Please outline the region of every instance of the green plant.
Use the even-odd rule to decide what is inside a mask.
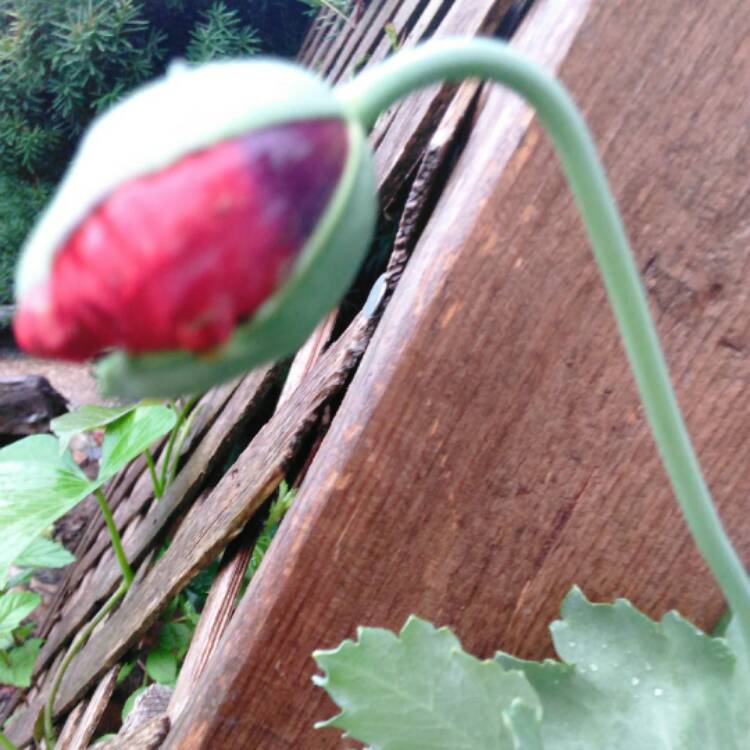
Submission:
[[[32,224],[52,192],[52,185],[41,180],[35,184],[0,168],[0,304],[11,304],[13,296],[12,288],[18,249]]]
[[[229,57],[254,54],[260,50],[261,42],[258,32],[252,27],[244,25],[238,11],[229,9],[223,2],[216,2],[206,12],[203,18],[191,32],[191,38],[186,50],[187,58],[194,62],[202,62]]]
[[[33,592],[14,589],[29,581],[37,569],[62,567],[74,561],[74,557],[61,545],[44,537],[38,537],[13,562],[13,566],[19,570],[0,589],[0,683],[22,687],[29,686],[35,660],[42,643],[42,639],[30,637],[33,627],[29,624],[23,624],[23,620],[28,617],[41,601],[41,597]]]
[[[588,233],[659,451],[693,538],[724,592],[734,616],[727,639],[710,639],[675,615],[656,625],[625,604],[591,605],[574,591],[564,605],[563,620],[554,630],[572,639],[557,649],[565,663],[527,664],[502,655],[497,663],[471,661],[450,634],[413,619],[398,638],[380,630],[361,630],[360,641],[316,656],[328,675],[318,680],[340,701],[343,711],[332,723],[382,750],[433,748],[600,748],[601,731],[574,732],[584,717],[600,712],[611,732],[608,746],[631,747],[645,737],[663,747],[746,747],[750,734],[744,707],[750,636],[750,582],[719,520],[682,420],[636,266],[613,198],[584,121],[564,88],[524,57],[497,41],[474,39],[439,41],[396,55],[333,92],[304,72],[266,62],[213,66],[191,73],[191,97],[198,91],[211,106],[175,139],[144,141],[135,163],[101,172],[108,148],[120,144],[136,115],[145,109],[170,135],[185,109],[185,87],[168,80],[127,101],[98,124],[91,138],[97,145],[81,153],[78,164],[31,241],[19,274],[21,297],[36,283],[52,283],[51,258],[66,257],[64,239],[72,226],[85,225],[92,199],[156,169],[164,176],[177,168],[189,187],[192,163],[182,159],[200,148],[222,165],[237,157],[232,139],[262,135],[271,141],[292,132],[291,149],[310,154],[308,123],[324,120],[336,123],[340,137],[346,133],[346,161],[333,171],[319,210],[308,215],[299,207],[306,198],[290,180],[281,185],[291,221],[306,220],[300,251],[287,281],[272,288],[257,311],[235,315],[230,340],[210,340],[210,355],[196,347],[163,351],[159,346],[127,348],[105,361],[101,371],[108,384],[131,394],[160,393],[218,382],[260,362],[292,351],[343,293],[372,237],[375,215],[372,164],[363,133],[383,111],[408,92],[438,82],[476,76],[506,84],[528,100],[552,137]],[[649,685],[650,691],[607,691],[617,666],[603,654],[609,648],[644,666],[630,677],[632,688]],[[231,258],[236,237],[209,213],[200,217],[217,241],[209,245],[215,264]],[[183,273],[202,274],[194,255],[197,240],[186,231],[185,253],[164,258]],[[221,192],[237,186],[216,166],[217,193],[205,190],[209,207],[227,194],[257,209],[245,191]],[[268,79],[250,108],[232,97],[255,73]],[[53,312],[51,322],[69,325],[72,352],[92,330]],[[690,716],[713,695],[727,696],[721,712],[714,701],[701,713],[700,734]],[[654,739],[642,725],[663,712],[669,698],[668,718],[657,722]],[[23,324],[41,337],[46,320],[30,317]],[[120,264],[122,248],[110,245],[101,254]],[[218,315],[225,307],[218,303],[198,316],[200,322]],[[658,686],[645,677],[651,657],[659,678]],[[687,744],[692,730],[703,744]],[[388,664],[387,679],[377,669]],[[156,308],[152,320],[163,323]]]
[[[148,449],[155,440],[174,428],[177,418],[172,409],[161,405],[137,405],[113,408],[88,406],[53,420],[52,427],[59,436],[35,435],[18,441],[0,450],[0,523],[8,537],[0,552],[0,586],[7,584],[10,564],[28,555],[42,532],[59,518],[87,496],[94,494],[104,517],[123,576],[123,583],[97,614],[77,635],[56,673],[45,714],[45,735],[48,747],[55,747],[51,715],[57,690],[71,660],[84,644],[95,627],[119,602],[127,591],[133,578],[112,513],[102,491],[103,485],[134,458]],[[104,436],[98,474],[95,479],[89,479],[74,462],[67,446],[73,434],[102,429]]]

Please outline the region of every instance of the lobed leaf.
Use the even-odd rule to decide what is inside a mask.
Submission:
[[[563,661],[527,662],[499,653],[496,660],[507,669],[522,669],[544,706],[541,733],[545,750],[631,750],[638,747],[653,750],[739,750],[750,746],[750,723],[747,709],[750,692],[750,676],[747,660],[726,639],[709,637],[673,611],[664,616],[658,624],[621,599],[612,604],[591,604],[577,588],[563,601],[562,618],[551,626],[556,650]]]
[[[435,629],[431,624],[411,616],[398,636],[384,629],[359,628],[358,642],[346,641],[335,650],[315,652],[314,657],[326,674],[314,678],[315,683],[324,687],[341,708],[341,713],[317,726],[337,726],[351,736],[369,744],[372,750],[534,750],[540,746],[534,743],[534,724],[540,720],[540,702],[521,671],[506,671],[496,662],[479,660],[465,653],[456,637],[447,628]]]

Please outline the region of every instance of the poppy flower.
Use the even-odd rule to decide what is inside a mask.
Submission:
[[[84,360],[115,349],[99,366],[103,389],[125,396],[165,395],[202,389],[295,350],[347,289],[371,240],[376,215],[371,158],[362,127],[348,117],[329,88],[312,75],[286,63],[263,60],[222,62],[193,69],[182,66],[127,98],[93,124],[56,196],[23,249],[17,277],[15,335],[23,349],[42,356]]]

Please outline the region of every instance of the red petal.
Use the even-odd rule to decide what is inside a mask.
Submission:
[[[103,201],[69,238],[55,258],[50,279],[21,300],[15,323],[16,336],[22,348],[41,355],[85,360],[111,346],[138,352],[180,348],[196,351],[211,349],[226,339],[238,322],[252,314],[286,279],[298,254],[317,224],[338,183],[347,157],[346,124],[339,120],[319,120],[270,127],[190,155],[165,170],[126,183]]]

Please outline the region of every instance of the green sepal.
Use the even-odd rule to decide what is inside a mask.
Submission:
[[[249,321],[237,328],[227,343],[214,351],[198,355],[183,351],[169,351],[136,356],[118,351],[98,363],[97,372],[101,391],[126,398],[167,397],[203,390],[243,373],[265,362],[287,356],[301,346],[323,316],[339,302],[354,279],[374,233],[377,210],[374,171],[371,153],[360,125],[351,121],[348,130],[350,144],[348,160],[335,193],[315,231],[303,248],[288,279]]]
[[[95,120],[82,141],[79,149],[54,198],[24,245],[16,277],[16,298],[20,299],[33,287],[48,278],[54,257],[67,238],[93,208],[119,186],[133,179],[165,168],[184,156],[230,138],[279,123],[344,116],[342,106],[330,87],[312,73],[292,64],[268,58],[255,58],[251,60],[228,60],[192,67],[183,63],[173,64],[166,76],[140,88]]]

